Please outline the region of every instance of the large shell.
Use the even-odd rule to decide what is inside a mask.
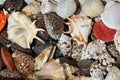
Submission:
[[[101,1],[102,0],[87,0],[83,3],[82,8],[82,9],[85,13],[87,15],[92,18],[95,17],[99,16],[102,12],[104,8],[104,6]]]
[[[120,30],[120,25],[119,27],[120,23],[120,17],[119,19],[120,15],[120,3],[117,3],[115,2],[110,1],[106,4],[105,9],[101,15],[101,18],[105,25],[109,27],[110,28]],[[116,13],[117,13],[117,14],[116,15]]]
[[[113,68],[112,66],[108,73],[105,79],[106,80],[120,80],[120,69],[116,68],[118,67],[113,66]]]
[[[39,30],[45,31],[42,29],[37,29],[35,25],[35,21],[33,22],[30,20],[31,19],[22,13],[20,12],[14,12],[9,16],[8,21],[8,26],[7,30],[9,31],[7,31],[8,35],[8,39],[9,39],[14,42],[21,46],[21,47],[26,48],[30,48],[30,44],[32,43],[33,38],[35,38],[42,42],[43,43],[44,43],[40,38],[36,37],[37,31],[41,31]]]
[[[27,15],[30,16],[28,15],[36,14],[40,13],[40,3],[38,1],[34,1],[32,2],[25,7],[24,7],[22,11]]]
[[[43,66],[48,60],[53,58],[53,56],[54,52],[52,52],[53,48],[53,46],[51,46],[47,48],[40,53],[40,55],[35,58],[35,70],[40,70],[41,66],[42,68]]]
[[[42,80],[43,79],[47,79],[60,80],[64,80],[65,79],[65,75],[63,66],[59,63],[59,59],[55,60],[52,60],[48,62],[45,64],[44,65],[41,69],[40,71],[36,72],[36,75],[40,76]]]
[[[70,18],[68,18],[69,22],[67,24],[69,27],[69,32],[66,33],[70,33],[71,36],[76,39],[80,42],[82,42],[87,43],[88,41],[88,37],[91,31],[92,27],[91,28],[92,22],[93,21],[86,16],[76,16],[74,15]],[[81,12],[81,14],[82,14],[82,13]]]
[[[56,11],[57,15],[58,15],[63,18],[64,18],[64,19],[69,17],[69,16],[73,15],[76,10],[76,6],[77,8],[75,1],[73,0],[64,0],[62,1],[57,4]]]

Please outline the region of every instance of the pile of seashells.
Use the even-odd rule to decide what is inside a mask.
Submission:
[[[4,0],[0,1],[0,80],[120,80],[120,22],[120,0]]]

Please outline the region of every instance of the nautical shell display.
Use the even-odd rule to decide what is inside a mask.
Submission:
[[[90,19],[86,16],[77,16],[73,15],[70,19],[69,17],[68,20],[70,22],[66,23],[68,25],[69,29],[69,31],[65,33],[68,33],[74,38],[80,42],[82,42],[87,43],[88,41],[88,37],[91,31],[92,27],[92,20]]]
[[[120,20],[120,17],[119,19],[120,11],[120,3],[112,2],[114,1],[109,1],[106,5],[104,10],[102,14],[101,13],[101,18],[105,25],[109,27],[110,28],[118,30],[120,30],[120,25],[119,27],[120,23],[119,24]],[[117,13],[117,14],[116,15],[116,13]]]
[[[43,65],[43,67],[39,70],[41,71],[37,71],[35,74],[41,77],[41,79],[47,79],[60,80],[64,80],[65,79],[65,75],[63,66],[59,63],[59,59],[55,60],[52,60]]]
[[[8,39],[9,39],[14,42],[21,46],[21,47],[26,48],[30,48],[30,44],[32,43],[33,39],[34,38],[35,38],[42,42],[43,43],[45,42],[43,41],[39,38],[36,36],[38,30],[39,31],[45,31],[42,29],[38,28],[37,29],[35,25],[35,21],[33,22],[30,20],[31,19],[22,13],[20,12],[14,12],[9,16],[8,21],[8,29],[7,27]]]
[[[34,58],[31,56],[27,54],[22,52],[17,51],[13,53],[12,56],[14,60],[15,65],[18,71],[22,74],[31,74],[34,70]]]
[[[85,14],[92,18],[95,17],[99,16],[102,12],[104,10],[104,6],[102,2],[100,1],[102,0],[87,0],[83,3],[82,7],[82,11],[83,10]]]
[[[64,0],[60,2],[57,4],[56,10],[56,14],[63,18],[63,19],[67,18],[73,14],[75,13],[73,12],[75,12],[77,7],[75,1],[73,0]]]
[[[37,14],[40,13],[40,9],[41,7],[39,2],[38,1],[34,1],[32,2],[23,8],[22,10],[25,14],[29,16],[33,14]]]
[[[59,16],[54,13],[46,13],[44,16],[45,23],[46,27],[46,29],[48,33],[53,39],[58,40],[61,35],[63,32],[64,27],[63,20],[63,19],[59,17]]]
[[[116,68],[118,67],[112,66],[114,67],[111,67],[105,79],[106,80],[119,80],[120,78],[120,69]]]
[[[52,52],[53,48],[53,46],[51,46],[43,50],[40,54],[41,55],[38,55],[35,59],[35,70],[40,70],[43,66],[48,60],[52,59],[54,52]]]

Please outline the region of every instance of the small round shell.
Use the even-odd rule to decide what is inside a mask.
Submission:
[[[87,0],[83,3],[82,8],[82,9],[85,13],[87,15],[92,18],[95,17],[99,16],[102,12],[104,8],[104,6],[102,2],[100,1],[102,0]]]
[[[63,18],[64,18],[64,19],[69,17],[69,16],[73,15],[76,10],[77,7],[75,1],[73,0],[64,0],[59,3],[57,5],[56,11],[57,15],[58,15]]]
[[[15,65],[18,71],[23,74],[31,74],[33,72],[34,68],[34,58],[31,56],[27,54],[20,52],[16,52],[12,54],[12,55],[14,59]]]

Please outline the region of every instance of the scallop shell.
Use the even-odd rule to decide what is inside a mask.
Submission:
[[[29,17],[20,12],[14,12],[9,16],[8,21],[8,28],[7,26],[8,39],[9,39],[14,42],[18,44],[20,46],[24,48],[30,48],[30,44],[32,43],[33,39],[34,38],[35,38],[42,42],[43,43],[45,42],[40,39],[41,38],[36,37],[37,31],[44,31],[44,30],[39,28],[38,30],[35,25],[35,21],[33,22],[31,21]]]
[[[110,28],[120,30],[120,25],[119,27],[120,23],[120,17],[119,19],[120,15],[120,3],[112,2],[114,1],[110,1],[106,4],[105,9],[101,15],[101,18],[105,25],[109,27]],[[117,14],[116,15],[116,13],[117,13]]]
[[[42,68],[40,67],[44,67],[43,66],[48,60],[53,58],[53,56],[54,52],[51,51],[55,49],[52,49],[55,47],[51,46],[47,48],[40,53],[40,55],[38,55],[35,59],[35,70],[40,70]]]
[[[100,1],[102,0],[87,0],[83,3],[82,8],[82,9],[85,13],[87,15],[92,18],[95,17],[99,16],[102,12],[104,10],[104,6],[102,2]]]
[[[12,54],[13,60],[14,58],[15,65],[18,71],[22,74],[31,74],[34,70],[34,58],[31,56],[27,54],[22,52],[16,51],[16,52]]]
[[[29,16],[33,14],[37,14],[40,13],[40,7],[41,9],[40,4],[38,1],[34,1],[32,2],[22,9],[22,10],[25,14]]]
[[[64,0],[62,1],[57,4],[56,11],[57,15],[58,15],[64,19],[69,17],[69,16],[73,15],[76,10],[77,6],[74,0]]]
[[[91,31],[92,27],[92,20],[90,19],[86,16],[76,16],[74,15],[70,18],[68,18],[69,22],[65,24],[67,24],[69,28],[69,31],[65,33],[70,33],[70,34],[72,37],[80,42],[82,42],[87,43],[88,41],[88,37]]]
[[[40,71],[36,72],[35,74],[41,77],[41,79],[47,79],[60,80],[64,80],[65,79],[65,75],[63,66],[60,64],[59,59],[55,60],[52,60],[43,65],[43,66]]]
[[[113,68],[112,66],[108,73],[105,79],[106,80],[120,80],[120,69],[116,68],[118,67],[113,66]]]

